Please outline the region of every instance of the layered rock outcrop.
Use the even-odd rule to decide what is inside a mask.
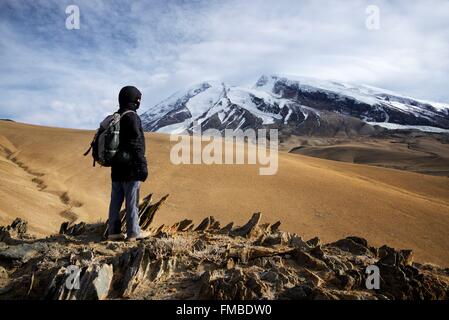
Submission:
[[[351,237],[323,245],[318,237],[305,241],[299,235],[280,231],[280,221],[272,224],[261,223],[261,213],[254,214],[245,225],[234,227],[233,223],[223,226],[213,217],[207,217],[197,226],[187,219],[170,226],[152,226],[154,215],[167,197],[153,204],[149,195],[140,205],[140,220],[142,228],[152,232],[152,238],[138,242],[111,242],[104,240],[105,224],[62,224],[60,234],[43,239],[35,239],[26,233],[26,223],[18,218],[9,226],[0,228],[0,299],[449,299],[449,270],[429,264],[421,264],[413,260],[413,252],[409,250],[398,250],[385,246],[379,248],[373,247],[363,238]],[[368,273],[373,267],[379,271],[379,289],[369,289],[367,285]]]

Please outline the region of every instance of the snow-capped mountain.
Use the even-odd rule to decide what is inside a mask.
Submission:
[[[435,103],[406,97],[386,90],[364,85],[352,85],[339,82],[319,80],[311,78],[297,77],[262,76],[252,87],[232,86],[215,82],[205,82],[175,94],[151,108],[141,115],[144,130],[168,133],[179,133],[192,130],[193,126],[201,126],[201,130],[213,128],[222,131],[226,129],[242,129],[277,128],[284,134],[334,135],[341,134],[370,134],[387,129],[415,129],[439,132],[449,130],[449,104]]]

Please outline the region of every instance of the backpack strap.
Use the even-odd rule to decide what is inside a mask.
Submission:
[[[89,148],[83,155],[86,156],[88,155],[92,148],[92,144]]]
[[[136,113],[137,115],[136,111],[132,110],[128,110],[124,112],[120,115],[120,120],[125,114],[130,113]]]
[[[88,150],[82,155],[87,156],[91,150],[93,146],[95,140],[98,134],[98,130],[97,130],[93,139]]]
[[[86,156],[88,155],[92,148],[95,140],[97,136],[97,133],[96,133],[91,143],[89,149],[82,155]]]

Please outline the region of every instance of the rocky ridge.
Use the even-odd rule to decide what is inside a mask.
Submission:
[[[138,242],[111,242],[105,240],[105,224],[63,223],[59,234],[38,240],[27,234],[27,222],[20,219],[14,220],[10,226],[0,227],[0,299],[299,299],[449,299],[449,270],[433,265],[414,262],[412,250],[398,250],[385,246],[378,248],[370,246],[365,239],[358,237],[348,237],[329,244],[322,244],[318,237],[306,241],[297,234],[280,231],[280,223],[261,223],[261,213],[255,213],[245,225],[235,227],[233,223],[223,226],[213,217],[207,217],[196,227],[191,220],[185,219],[171,226],[152,226],[154,216],[168,196],[152,204],[150,194],[141,202],[139,212],[141,228],[152,232],[152,238]],[[366,289],[367,266],[377,266],[380,273],[380,289]]]

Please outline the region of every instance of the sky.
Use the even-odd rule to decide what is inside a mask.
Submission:
[[[146,1],[84,0],[0,0],[0,117],[33,124],[86,129],[95,129],[103,118],[118,109],[117,95],[121,87],[132,84],[143,92],[141,112],[178,91],[204,81],[213,80],[223,81],[229,85],[253,85],[261,75],[268,74],[304,76],[371,85],[414,97],[439,102],[449,102],[449,0],[414,1],[312,0],[230,0]],[[75,4],[80,12],[79,29],[66,29],[66,7]],[[372,23],[373,13],[369,8],[374,5],[379,11],[377,28],[367,27],[367,20]]]

